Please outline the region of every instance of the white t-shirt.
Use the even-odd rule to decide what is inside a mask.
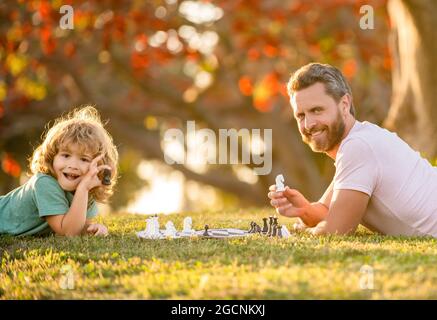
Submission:
[[[395,134],[372,123],[356,121],[346,138],[341,142],[335,161],[336,171],[334,179],[334,190],[343,189],[362,191],[370,196],[369,204],[361,223],[370,229],[388,235],[399,235],[416,236],[429,235],[437,237],[437,168],[433,166],[417,152]]]

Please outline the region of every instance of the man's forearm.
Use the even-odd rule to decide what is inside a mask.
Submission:
[[[86,222],[86,214],[88,202],[88,190],[81,188],[77,188],[69,211],[65,214],[61,225],[64,235],[69,236],[79,235],[82,231],[85,226]]]
[[[308,226],[309,227],[313,227],[326,218],[327,215],[329,210],[325,205],[319,202],[314,202],[309,205],[306,209],[303,214],[300,218],[304,224]]]

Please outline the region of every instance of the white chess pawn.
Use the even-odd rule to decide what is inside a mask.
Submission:
[[[168,221],[166,224],[166,230],[164,231],[164,235],[169,237],[173,237],[177,235],[176,234],[177,231],[172,221]]]
[[[146,220],[146,227],[144,231],[144,235],[147,237],[149,237],[151,232],[151,225],[152,227],[151,219],[149,218],[147,219]]]
[[[282,239],[283,238],[289,238],[291,235],[289,231],[285,225],[282,225],[281,230]]]
[[[158,217],[157,215],[152,218],[153,224],[153,230],[152,237],[155,238],[159,238],[161,235],[159,228],[159,224]]]
[[[282,174],[278,174],[280,175],[277,175],[275,180],[276,184],[276,189],[277,193],[279,191],[283,191],[285,190],[284,183],[285,180]]]
[[[194,230],[192,228],[192,218],[190,217],[186,217],[183,222],[183,233],[193,234],[194,232]]]

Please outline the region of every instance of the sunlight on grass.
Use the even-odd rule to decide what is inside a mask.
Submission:
[[[299,234],[288,239],[267,238],[260,236],[236,239],[181,239],[152,241],[136,239],[135,232],[145,228],[144,217],[131,215],[115,215],[101,218],[109,227],[111,234],[108,238],[85,237],[69,239],[58,237],[36,238],[29,237],[23,238],[0,237],[1,258],[0,289],[0,299],[407,299],[416,298],[437,299],[437,252],[436,239],[426,238],[385,237],[371,234],[362,227],[356,236],[342,237],[315,237]],[[180,230],[183,218],[189,215],[193,217],[193,226],[199,230],[205,223],[217,227],[234,227],[246,229],[252,219],[258,221],[272,213],[269,209],[249,209],[245,211],[188,213],[161,217],[161,224],[171,219]],[[374,271],[374,289],[360,289],[360,280],[363,275],[359,269],[364,265],[370,265]],[[71,278],[70,289],[62,285],[67,276]],[[279,219],[291,228],[292,220]]]

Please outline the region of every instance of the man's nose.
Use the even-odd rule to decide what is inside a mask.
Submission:
[[[305,121],[304,123],[306,131],[310,131],[315,127],[316,123],[312,117],[308,116],[305,117]]]

